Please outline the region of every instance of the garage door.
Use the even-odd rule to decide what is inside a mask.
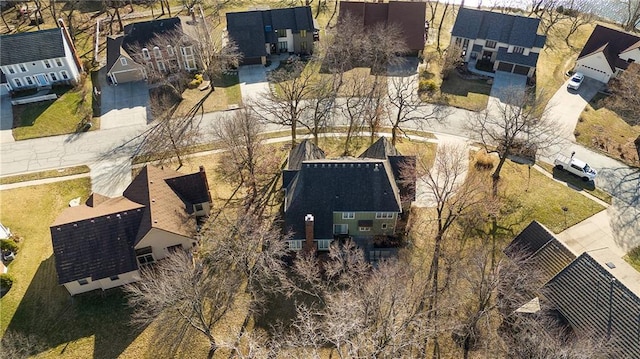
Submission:
[[[575,69],[576,72],[581,72],[586,76],[594,79],[601,82],[605,83],[609,82],[610,74],[600,70],[580,64],[578,64]]]
[[[242,64],[245,65],[262,64],[262,60],[261,57],[254,57],[250,58],[246,58],[242,60]]]
[[[513,73],[524,75],[528,75],[529,69],[530,68],[526,66],[516,65],[513,71]]]
[[[499,62],[497,69],[499,71],[512,72],[513,64],[504,62]]]

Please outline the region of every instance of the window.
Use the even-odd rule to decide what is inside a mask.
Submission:
[[[69,78],[68,75],[69,74],[65,71],[61,71],[60,74],[61,75],[64,80],[65,78],[65,80]]]
[[[59,67],[63,66],[62,60],[60,58],[57,58],[56,60],[55,58],[56,66]]]
[[[142,265],[153,263],[155,261],[153,256],[152,253],[152,249],[149,245],[149,247],[146,247],[139,249],[136,250],[136,257],[138,261],[139,264]]]
[[[122,66],[126,66],[127,64],[127,59],[123,57],[121,57],[120,60]]]
[[[57,75],[56,74],[52,72],[53,73],[49,73],[49,75],[52,81],[58,81]]]
[[[20,64],[18,65],[19,67],[21,72],[27,72],[27,69],[25,65],[24,64]]]
[[[348,225],[346,224],[334,224],[334,234],[348,234]]]
[[[165,64],[161,61],[157,61],[157,66],[159,71],[165,72],[166,70]]]
[[[626,61],[629,63],[634,63],[635,61],[635,59],[630,58]]]
[[[146,59],[150,59],[150,55],[148,50],[147,48],[143,48],[142,50],[143,58]]]
[[[168,55],[173,56],[174,56],[174,51],[172,46],[171,45],[167,45],[167,49]]]
[[[381,227],[383,230],[388,228],[388,227],[387,223],[382,223]]]
[[[117,275],[113,275],[115,276],[111,276],[110,279],[112,281],[114,281],[119,280],[119,276]]]
[[[187,56],[192,55],[192,48],[190,47],[181,47],[181,52],[183,56]]]
[[[342,219],[354,219],[355,217],[355,212],[343,212],[342,215]]]
[[[367,232],[371,231],[371,227],[359,227],[359,231],[362,232]]]
[[[13,66],[7,66],[7,67],[9,74],[15,74],[15,68],[14,70]]]
[[[195,211],[198,212],[203,210],[203,205],[201,204],[195,204],[194,207]]]
[[[83,285],[87,285],[89,283],[87,279],[80,279],[79,281],[78,279],[78,284]]]
[[[34,83],[31,77],[30,76],[26,76],[28,77],[25,77],[25,80],[28,85],[34,85]]]
[[[487,40],[485,46],[489,48],[495,48],[496,46],[496,41],[491,40]]]
[[[524,51],[524,47],[514,46],[513,52],[517,54],[522,54]]]
[[[376,219],[393,219],[394,217],[394,213],[392,212],[377,212],[376,215]]]
[[[288,50],[288,45],[287,41],[280,41],[282,42],[278,42],[279,50],[281,52],[287,52]]]
[[[300,37],[306,37],[307,35],[307,31],[305,30],[300,30]]]
[[[318,250],[329,250],[332,240],[318,240],[317,243]]]
[[[162,56],[162,54],[159,48],[159,46],[158,48],[157,46],[153,48],[154,54],[155,57],[157,58],[161,58]]]
[[[17,78],[13,80],[15,85],[17,86],[15,87],[22,87],[22,83],[20,79]]]
[[[300,44],[300,48],[302,52],[306,52],[307,50],[307,43],[306,41],[302,41]]]
[[[169,253],[174,253],[183,248],[181,244],[177,244],[177,245],[170,246],[166,248]]]
[[[286,34],[286,30],[284,29],[280,29],[275,32],[277,32],[277,36],[280,37],[284,37],[288,36]]]
[[[49,60],[43,60],[43,65],[44,63],[45,68],[51,68],[51,64]]]
[[[291,250],[293,250],[297,251],[302,249],[303,241],[301,240],[289,240],[288,242],[290,251]]]

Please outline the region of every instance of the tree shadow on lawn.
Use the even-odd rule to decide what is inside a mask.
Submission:
[[[54,257],[52,255],[41,263],[7,328],[7,332],[11,331],[35,336],[41,343],[45,351],[67,343],[58,354],[63,356],[68,345],[79,339],[94,336],[93,358],[117,358],[145,328],[132,328],[128,324],[131,312],[120,289],[113,289],[105,292],[95,291],[71,297],[64,287],[57,284],[57,280]],[[87,351],[85,358],[92,352]]]
[[[459,77],[457,73],[453,73],[445,80],[444,80],[440,88],[442,93],[451,95],[467,97],[471,93],[475,93],[488,96],[491,91],[491,85],[487,84],[485,80],[466,80]]]

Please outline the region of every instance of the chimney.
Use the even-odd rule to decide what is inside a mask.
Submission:
[[[60,17],[57,21],[59,26],[66,41],[69,46],[73,56],[74,61],[81,73],[82,72],[84,71],[83,65],[80,59],[72,39],[64,22]]]
[[[304,250],[310,252],[314,253],[318,247],[314,243],[314,216],[311,214],[307,214],[305,217],[305,239]]]

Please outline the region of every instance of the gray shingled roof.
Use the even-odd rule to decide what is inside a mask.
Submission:
[[[230,12],[226,14],[228,35],[238,46],[240,51],[245,58],[254,58],[268,55],[265,48],[265,43],[276,43],[277,39],[275,31],[279,29],[291,29],[293,33],[297,33],[301,30],[314,31],[314,26],[311,8],[307,6],[257,11],[235,12]],[[269,31],[266,30],[270,27]]]
[[[3,51],[0,51],[0,66],[8,65],[48,59],[64,57],[65,53],[62,34],[59,28],[58,28],[0,36],[0,47]]]
[[[577,332],[603,339],[609,338],[607,344],[612,351],[611,358],[640,358],[640,298],[625,286],[623,282],[614,276],[616,269],[608,270],[587,251],[580,256],[545,285],[543,294],[568,321]]]
[[[142,47],[148,46],[151,40],[156,36],[175,31],[182,32],[181,20],[177,17],[165,19],[160,19],[129,24],[124,27],[124,38],[122,41],[122,48],[128,51],[129,48],[137,44]]]
[[[504,251],[507,256],[511,258],[515,255],[519,257],[523,254],[529,259],[531,264],[544,275],[543,283],[547,281],[558,273],[573,261],[576,257],[569,249],[556,239],[553,233],[537,221],[532,221],[521,233],[517,235],[511,243],[506,247]]]
[[[285,215],[285,229],[294,232],[294,238],[304,238],[304,218],[306,214],[313,214],[315,218],[314,233],[315,238],[328,239],[333,237],[333,211],[401,212],[401,206],[399,192],[388,160],[383,160],[347,158],[349,159],[305,161],[297,175],[287,188]]]
[[[302,167],[302,162],[305,161],[319,159],[324,159],[326,156],[324,151],[317,146],[310,139],[305,139],[300,143],[290,150],[287,166],[287,170],[298,170]]]
[[[54,252],[56,269],[59,283],[62,284],[89,277],[93,280],[103,279],[138,269],[134,251],[134,243],[143,212],[143,206],[122,198],[114,198],[95,208],[98,212],[104,207],[117,207],[117,210],[99,216],[61,224],[55,224],[50,228]],[[112,202],[122,202],[119,206]],[[74,208],[81,211],[83,208]],[[125,204],[126,210],[121,206]]]
[[[458,13],[452,31],[452,36],[474,39],[487,39],[527,48],[540,47],[544,44],[546,37],[542,35],[536,35],[540,20],[538,19],[520,16],[466,8],[461,8]]]
[[[391,143],[385,136],[381,137],[361,154],[358,158],[369,158],[386,159],[390,156],[401,156],[401,154]]]
[[[498,61],[508,62],[529,67],[536,67],[537,61],[540,54],[531,52],[526,56],[522,54],[514,53],[508,53],[506,47],[500,47],[497,54],[496,59]]]

